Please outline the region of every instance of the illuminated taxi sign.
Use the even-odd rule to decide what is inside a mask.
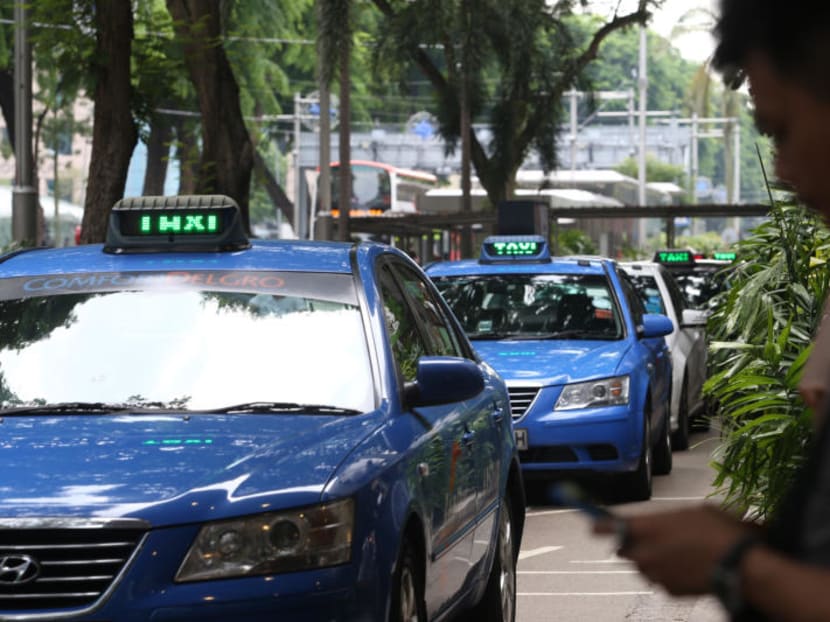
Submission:
[[[734,261],[737,257],[737,252],[730,252],[722,251],[720,252],[713,252],[713,259],[717,260],[726,261]]]
[[[490,236],[483,243],[480,258],[481,263],[489,263],[503,261],[513,262],[518,261],[550,261],[550,253],[547,241],[541,236]]]
[[[182,195],[178,196],[151,196],[122,199],[115,204],[110,215],[105,251],[113,253],[134,252],[215,251],[244,249],[250,245],[242,224],[238,206],[234,200],[224,195]]]
[[[667,265],[691,265],[695,263],[695,256],[692,250],[684,249],[668,249],[666,250],[660,250],[655,253],[654,260],[655,262]]]
[[[222,232],[224,224],[220,210],[207,210],[203,212],[195,212],[181,213],[174,211],[154,213],[127,214],[121,224],[121,231],[131,235],[168,235],[172,234],[183,235],[218,234]]]

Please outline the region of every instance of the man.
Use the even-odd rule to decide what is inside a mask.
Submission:
[[[818,406],[823,391],[811,382],[809,387],[820,421],[811,455],[793,487],[781,513],[766,527],[756,526],[709,506],[628,518],[619,554],[634,561],[646,577],[662,585],[674,595],[716,593],[735,620],[830,620],[830,426],[824,424],[829,400]],[[733,89],[747,78],[759,129],[774,140],[776,152],[776,176],[790,183],[804,202],[821,213],[825,221],[830,223],[830,3],[825,0],[721,0],[721,14],[715,31],[719,41],[713,63]],[[825,384],[830,370],[816,362],[810,375]],[[596,524],[596,533],[614,533],[616,526],[609,520]],[[814,361],[824,358],[821,351]]]

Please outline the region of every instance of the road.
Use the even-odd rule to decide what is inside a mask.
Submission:
[[[660,588],[645,581],[630,563],[616,556],[612,539],[592,536],[588,518],[575,510],[559,509],[546,504],[539,487],[529,483],[528,513],[518,568],[517,622],[617,622],[621,621],[724,622],[726,618],[713,598],[672,598]],[[700,503],[713,491],[711,484],[714,473],[708,463],[717,444],[717,432],[711,431],[692,435],[690,451],[674,452],[674,468],[670,475],[655,478],[653,498],[648,502],[611,504],[613,511],[623,514],[653,511]],[[608,492],[600,487],[596,493],[607,496]]]

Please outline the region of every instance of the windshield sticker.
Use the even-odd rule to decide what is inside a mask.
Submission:
[[[120,272],[44,275],[0,279],[0,299],[6,300],[31,297],[79,293],[92,293],[133,290],[189,289],[193,290],[268,293],[287,295],[317,295],[322,299],[356,303],[356,297],[352,278],[348,275],[325,273],[310,274],[301,272],[233,271],[176,271],[156,272]]]

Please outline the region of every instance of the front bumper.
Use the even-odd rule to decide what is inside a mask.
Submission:
[[[628,472],[636,469],[641,455],[643,438],[642,417],[635,416],[630,404],[623,406],[615,406],[567,411],[554,411],[543,414],[529,412],[514,422],[514,428],[527,431],[528,449],[519,453],[523,470],[529,474],[540,471],[567,471],[582,470],[606,472]]]

